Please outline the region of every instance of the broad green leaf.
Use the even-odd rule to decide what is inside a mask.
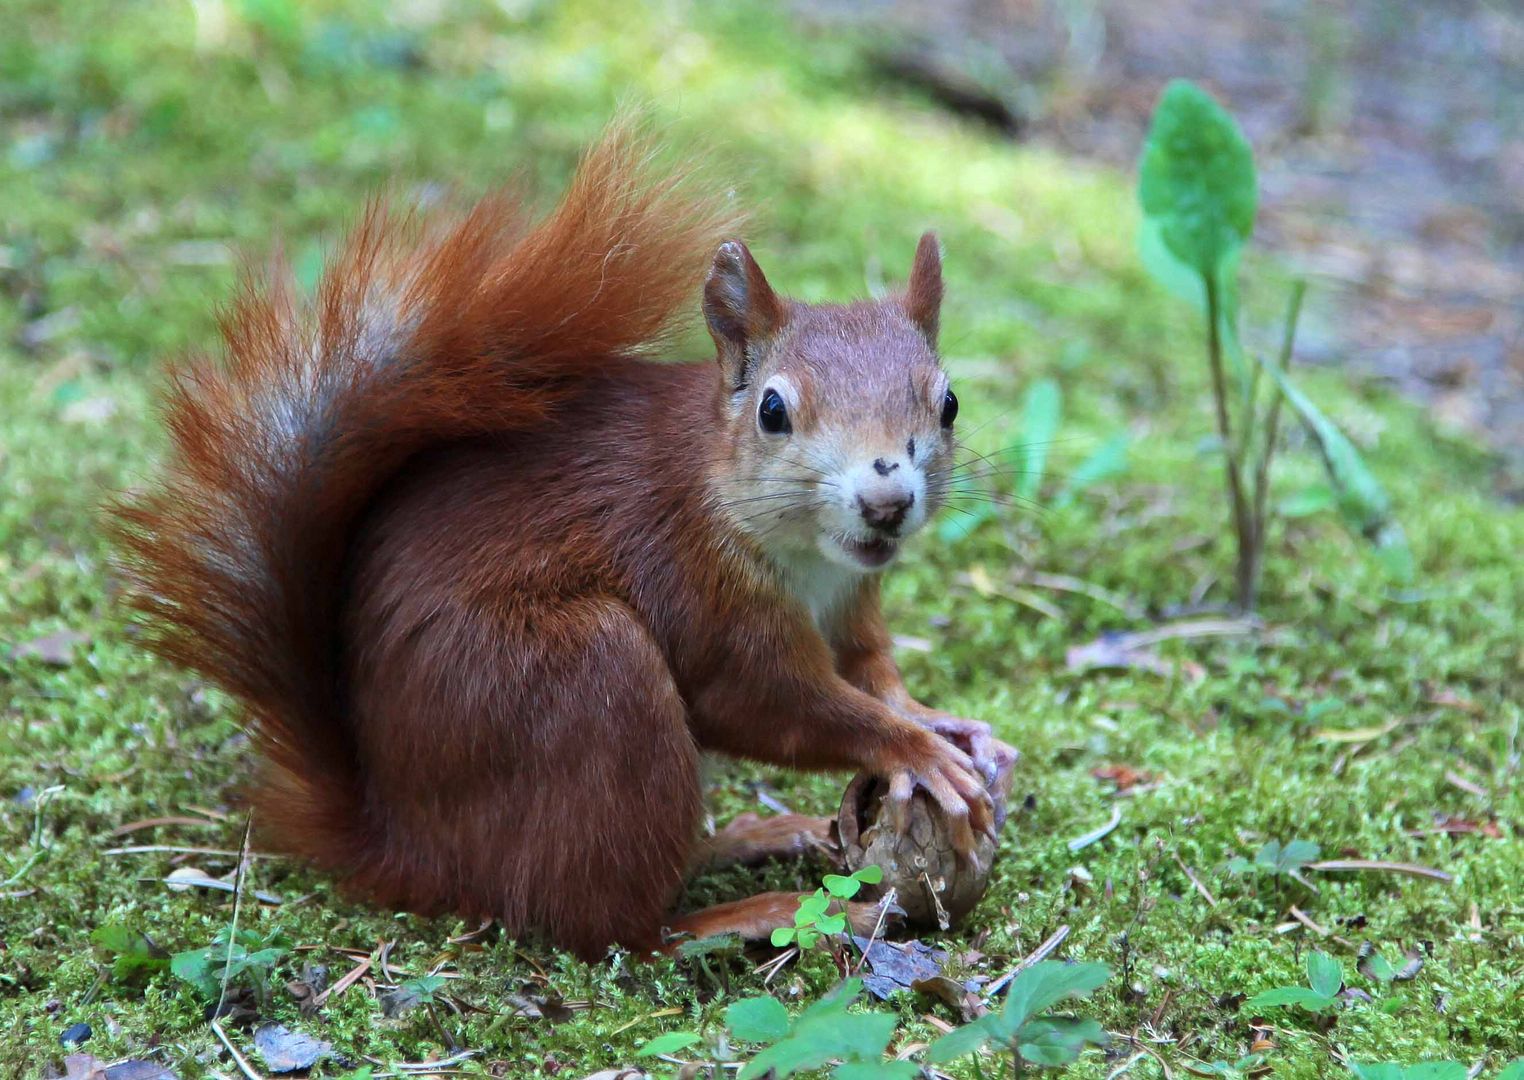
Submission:
[[[869,884],[880,884],[883,879],[883,869],[875,864],[870,864],[855,871],[851,876],[862,883]]]
[[[1319,950],[1315,950],[1308,954],[1306,962],[1308,984],[1315,993],[1331,998],[1338,994],[1342,986],[1342,968],[1338,961],[1330,955]]]
[[[1328,510],[1336,508],[1337,503],[1332,488],[1325,484],[1319,483],[1310,485],[1287,496],[1278,502],[1276,510],[1279,515],[1286,518],[1298,518],[1310,516]]]
[[[1497,1074],[1494,1080],[1524,1080],[1524,1057],[1513,1061]]]
[[[1358,970],[1368,978],[1375,982],[1385,985],[1389,984],[1396,978],[1397,971],[1386,958],[1380,950],[1372,949],[1360,958],[1357,963]]]
[[[833,1060],[881,1059],[895,1028],[898,1017],[885,1013],[831,1013],[812,1016],[808,1010],[799,1019],[790,1035],[757,1055],[740,1071],[739,1080],[751,1080],[773,1070],[780,1080],[797,1072],[818,1068]]]
[[[1015,480],[1014,492],[1019,499],[1030,501],[1035,499],[1041,488],[1049,449],[1059,429],[1062,410],[1062,393],[1057,381],[1044,377],[1032,383],[1024,394],[1020,444],[1021,466]]]
[[[1404,1080],[1467,1080],[1468,1070],[1464,1064],[1450,1061],[1421,1062],[1407,1066],[1404,1072]]]
[[[915,1080],[921,1073],[919,1066],[909,1061],[886,1061],[882,1062],[857,1062],[844,1064],[836,1067],[832,1073],[833,1080]]]
[[[1163,245],[1173,256],[1205,277],[1220,275],[1221,267],[1251,235],[1257,206],[1257,184],[1252,149],[1234,120],[1210,95],[1189,81],[1177,80],[1167,86],[1156,107],[1140,166],[1139,196],[1145,215],[1156,220]]]
[[[675,1031],[659,1035],[649,1040],[635,1052],[635,1056],[642,1057],[669,1054],[701,1041],[701,1036],[693,1032]]]
[[[1412,560],[1403,529],[1391,516],[1389,498],[1347,436],[1295,385],[1277,364],[1261,361],[1299,418],[1318,449],[1336,497],[1336,503],[1346,524],[1377,546],[1383,562],[1394,576],[1404,580],[1412,576]]]
[[[1349,1067],[1359,1080],[1404,1080],[1404,1068],[1401,1064],[1387,1063],[1363,1063],[1350,1062]]]
[[[926,1059],[933,1064],[945,1063],[978,1051],[994,1038],[995,1018],[998,1014],[991,1013],[942,1036],[932,1043]]]
[[[826,912],[831,902],[830,898],[823,889],[819,889],[814,893],[801,899],[795,919],[796,925],[807,925]]]
[[[1103,963],[1081,963],[1071,964],[1054,961],[1042,961],[1024,970],[1011,982],[1002,1013],[1012,1025],[1019,1026],[1066,998],[1088,996],[1111,976],[1111,969]]]
[[[1051,1066],[1066,1065],[1077,1059],[1087,1045],[1105,1045],[1109,1036],[1099,1022],[1088,1020],[1056,1019],[1035,1019],[1023,1026],[1018,1035],[1018,1051],[1023,1059],[1035,1064]]]
[[[1300,869],[1309,863],[1319,858],[1321,849],[1319,843],[1303,840],[1292,840],[1281,849],[1275,863],[1277,872],[1288,872]]]
[[[1332,996],[1320,994],[1307,987],[1282,987],[1265,991],[1246,1000],[1240,1008],[1251,1012],[1269,1008],[1298,1006],[1312,1012],[1321,1012],[1331,1010],[1337,1003]]]
[[[1078,494],[1103,481],[1124,473],[1128,466],[1129,437],[1124,433],[1113,436],[1095,450],[1071,472],[1064,488],[1056,501],[1058,505],[1066,505]]]
[[[796,941],[800,949],[805,950],[812,948],[822,935],[819,931],[813,928],[802,928],[796,931]]]
[[[780,927],[775,929],[771,932],[770,941],[773,946],[781,948],[792,943],[795,936],[795,929],[786,927]]]
[[[172,974],[195,987],[202,997],[208,999],[216,997],[220,991],[223,974],[226,968],[230,980],[235,979],[246,964],[246,951],[240,946],[234,946],[230,964],[226,944],[209,947],[178,953],[171,957],[170,968]]]
[[[775,1042],[787,1035],[789,1031],[789,1019],[786,1009],[777,999],[767,995],[738,1000],[727,1007],[725,1013],[726,1026],[734,1038],[749,1042]]]
[[[861,890],[862,882],[854,876],[846,876],[834,874],[827,874],[822,879],[825,889],[833,896],[845,899],[855,896]]]
[[[843,932],[846,926],[846,918],[843,913],[818,919],[815,925],[816,929],[823,933],[830,934],[835,934]]]

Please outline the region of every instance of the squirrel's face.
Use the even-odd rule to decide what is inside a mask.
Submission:
[[[952,465],[957,402],[934,349],[942,290],[936,239],[929,233],[921,241],[906,293],[891,299],[847,305],[806,305],[777,298],[744,246],[735,241],[721,247],[705,288],[705,314],[718,347],[733,454],[720,476],[720,500],[733,521],[765,547],[793,559],[813,555],[859,572],[882,569],[942,503]]]

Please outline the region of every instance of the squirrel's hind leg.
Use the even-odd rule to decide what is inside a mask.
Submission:
[[[403,906],[496,915],[510,935],[538,932],[587,960],[601,959],[612,944],[643,952],[659,947],[663,918],[679,894],[702,811],[698,751],[687,726],[686,709],[663,655],[639,618],[619,601],[595,596],[556,600],[510,594],[496,604],[456,600],[429,607],[426,619],[394,621],[360,672],[362,736],[372,746],[372,801],[383,820],[385,878],[403,884]]]
[[[695,850],[692,866],[694,871],[710,866],[741,865],[752,866],[774,859],[784,859],[816,854],[834,860],[838,847],[834,834],[834,822],[829,818],[786,813],[764,818],[752,813],[744,813],[734,818],[713,836],[705,839]]]
[[[680,916],[671,921],[664,951],[675,952],[682,941],[734,934],[747,941],[768,939],[775,928],[793,926],[801,898],[809,894],[793,892],[766,892],[738,901],[713,906],[694,913]],[[850,901],[845,903],[846,913],[852,932],[861,935],[872,934],[879,921],[879,904]]]

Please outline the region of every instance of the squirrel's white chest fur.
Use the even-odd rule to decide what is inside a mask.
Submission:
[[[827,634],[831,622],[861,578],[861,574],[812,552],[775,556],[788,591],[807,608],[817,629]]]

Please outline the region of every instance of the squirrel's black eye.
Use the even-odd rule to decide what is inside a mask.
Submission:
[[[768,389],[762,397],[758,411],[758,424],[763,431],[772,434],[785,434],[791,431],[791,427],[785,404],[776,390]]]
[[[949,388],[945,394],[942,407],[941,418],[941,425],[945,428],[951,428],[958,414],[959,402],[953,391]]]

